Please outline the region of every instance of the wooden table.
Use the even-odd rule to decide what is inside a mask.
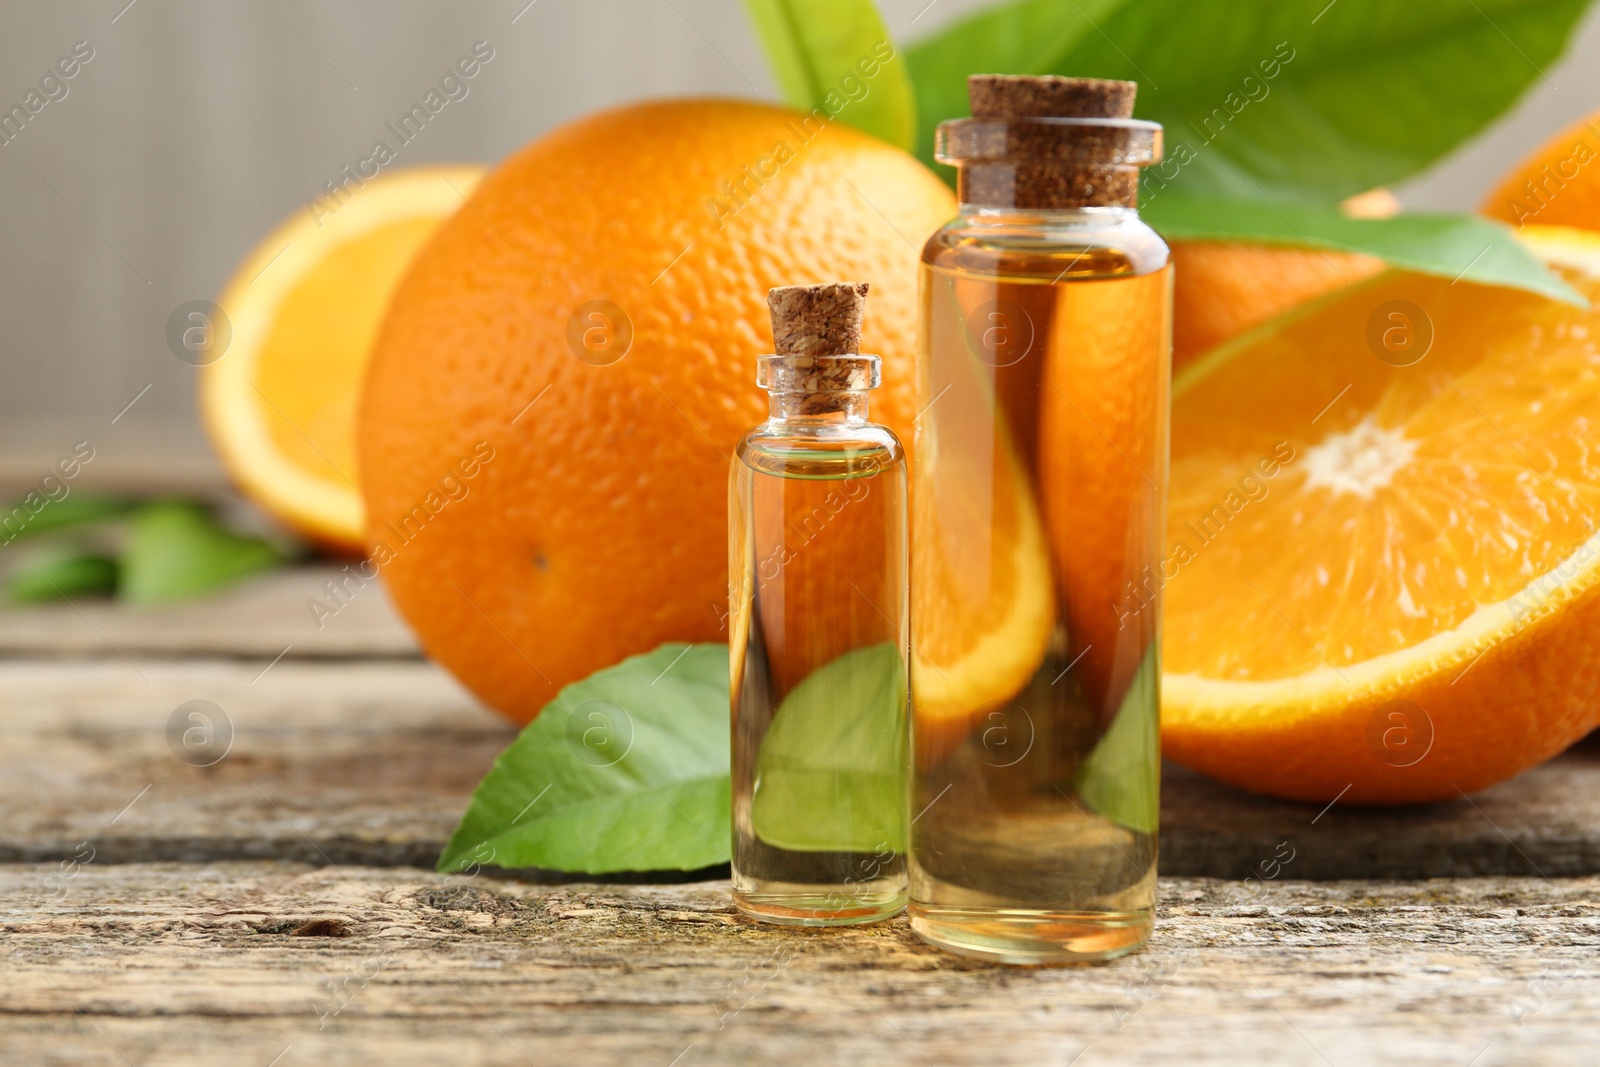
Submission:
[[[1160,925],[1147,951],[1109,965],[1024,971],[954,958],[919,943],[902,920],[857,930],[791,931],[758,926],[734,916],[718,870],[670,882],[565,883],[558,877],[437,876],[429,869],[477,780],[514,733],[422,658],[374,585],[319,630],[305,604],[329,573],[310,568],[277,574],[207,605],[140,613],[90,603],[0,614],[0,913],[6,957],[0,980],[0,1060],[21,1064],[613,1064],[692,1067],[705,1064],[1047,1064],[1565,1064],[1600,1060],[1600,745],[1592,739],[1549,765],[1470,799],[1397,812],[1293,805],[1249,797],[1169,766],[1164,786]],[[166,739],[173,709],[196,698],[216,703],[232,728],[227,754],[206,768],[179,761]],[[1270,879],[1261,872],[1283,841],[1295,857]]]

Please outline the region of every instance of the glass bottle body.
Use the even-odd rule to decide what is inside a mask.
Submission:
[[[905,849],[908,592],[906,549],[907,480],[903,449],[890,430],[866,422],[864,391],[837,413],[797,416],[798,399],[773,395],[774,418],[745,436],[732,462],[730,485],[730,641],[732,713],[733,897],[741,912],[768,921],[800,925],[834,925],[876,921],[902,911],[906,898]]]
[[[982,210],[963,205],[963,214],[929,239],[922,256],[919,385],[923,410],[914,447],[912,773],[910,875],[912,927],[926,939],[957,952],[1023,964],[1099,959],[1130,952],[1149,938],[1154,912],[1158,795],[1159,553],[1166,503],[1171,285],[1167,246],[1126,207],[1046,211]]]

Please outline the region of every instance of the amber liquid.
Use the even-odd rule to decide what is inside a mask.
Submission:
[[[1157,846],[1159,590],[1153,576],[1166,506],[1171,274],[1161,240],[1130,216],[1131,225],[1092,219],[1041,231],[1035,219],[1012,225],[959,220],[933,236],[923,253],[921,387],[924,405],[914,447],[913,574],[913,764],[910,915],[920,936],[957,952],[1023,964],[1100,959],[1131,951],[1148,939],[1153,919]],[[923,680],[955,687],[964,678],[974,682],[968,704],[917,700]],[[1011,606],[1029,599],[1018,589],[1045,590],[1049,605],[1020,625]],[[1037,663],[1017,662],[1017,648],[1037,649]]]
[[[730,499],[731,667],[733,714],[733,896],[741,912],[766,921],[803,925],[833,925],[874,921],[897,913],[905,906],[907,652],[906,471],[900,443],[884,428],[831,419],[773,422],[744,439],[733,462]]]

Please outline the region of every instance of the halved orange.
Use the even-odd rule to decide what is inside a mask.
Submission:
[[[1210,354],[1174,382],[1171,499],[1166,557],[1162,744],[1168,757],[1248,789],[1304,800],[1383,803],[1440,799],[1482,788],[1554,755],[1600,723],[1600,451],[1600,234],[1529,226],[1527,244],[1597,305],[1587,311],[1518,291],[1392,272],[1308,306]]]
[[[924,372],[939,377],[925,385],[939,416],[918,422],[912,466],[911,521],[911,667],[919,752],[924,756],[963,737],[972,719],[1014,697],[1028,683],[1048,653],[1055,623],[1055,597],[1045,527],[1010,429],[996,408],[994,388],[985,367],[963,349],[953,349]],[[932,331],[960,338],[965,326],[955,319],[959,302],[923,293]]]
[[[364,511],[357,485],[355,434],[356,406],[368,354],[392,292],[416,252],[461,204],[483,175],[481,166],[418,167],[384,173],[334,198],[323,198],[296,212],[258,246],[236,271],[218,302],[231,324],[231,341],[216,361],[201,367],[199,389],[202,416],[219,459],[240,488],[278,518],[319,542],[359,552],[365,539]]]
[[[988,482],[976,472],[950,472],[953,461],[919,467],[912,496],[912,674],[918,723],[926,727],[940,720],[959,725],[1015,696],[1030,680],[1048,652],[1054,621],[1054,598],[1044,528],[1023,474],[1014,461],[993,496],[979,496],[974,490]]]

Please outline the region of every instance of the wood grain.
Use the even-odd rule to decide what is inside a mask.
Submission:
[[[290,859],[314,863],[431,866],[479,780],[515,733],[434,666],[422,661],[327,661],[307,659],[155,659],[110,657],[82,660],[0,662],[0,863],[67,859],[81,841],[92,841],[104,862]],[[1297,850],[1294,876],[1309,879],[1498,875],[1559,877],[1600,873],[1600,746],[1590,741],[1547,765],[1466,800],[1402,809],[1327,808],[1252,797],[1169,764],[1163,790],[1161,871],[1173,875],[1245,878],[1286,841]],[[231,748],[215,766],[193,767],[174,756],[166,731],[174,710],[193,698],[215,702],[233,731]]]
[[[82,598],[68,604],[0,609],[0,655],[38,657],[226,656],[267,661],[288,649],[285,658],[415,658],[420,654],[415,639],[393,610],[379,580],[363,583],[340,565],[320,564],[281,570],[256,578],[207,599],[160,607],[134,608],[104,599]],[[313,611],[310,601],[321,602],[332,614]],[[330,581],[343,586],[337,597],[325,586]]]
[[[566,1064],[1018,1064],[1327,1063],[1512,1064],[1571,1063],[1590,1055],[1600,1014],[1600,880],[1477,879],[1448,882],[1231,882],[1165,878],[1157,935],[1146,952],[1102,967],[1026,970],[963,961],[920,944],[903,920],[851,930],[795,931],[760,926],[734,916],[722,881],[674,887],[574,886],[556,888],[392,870],[271,863],[112,866],[93,862],[46,888],[53,867],[0,867],[0,915],[8,958],[0,976],[5,1051],[13,1062],[178,1064],[359,1063]]]
[[[916,941],[904,920],[856,930],[788,931],[756,926],[730,912],[726,882],[602,886],[543,871],[522,880],[427,873],[478,779],[515,732],[415,651],[379,596],[354,600],[320,632],[296,617],[327,573],[300,569],[273,576],[210,604],[142,617],[108,605],[0,617],[0,1061],[33,1064],[649,1064],[1044,1064],[1299,1063],[1554,1064],[1590,1059],[1600,1010],[1600,748],[1592,740],[1546,766],[1466,800],[1387,812],[1265,801],[1169,766],[1163,787],[1162,918],[1148,951],[1101,967],[1033,971],[987,966],[944,955]],[[212,747],[185,748],[181,706],[212,701]]]

